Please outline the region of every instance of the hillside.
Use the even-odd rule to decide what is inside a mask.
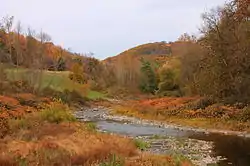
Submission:
[[[73,60],[77,55],[68,51],[60,46],[57,46],[52,43],[50,38],[47,34],[43,33],[44,37],[41,39],[35,35],[27,34],[20,34],[13,32],[8,33],[1,29],[0,34],[0,43],[1,55],[0,62],[5,63],[11,63],[15,65],[27,68],[41,68],[46,69],[57,70],[57,66],[61,58],[65,65],[64,70],[69,70],[72,66]],[[43,63],[39,62],[39,66],[34,65],[33,61],[35,61],[40,58],[41,58]]]
[[[19,68],[36,70],[63,71],[70,71],[76,73],[76,78],[69,78],[72,79],[76,79],[77,77],[77,82],[85,82],[88,80],[96,80],[99,76],[102,66],[99,60],[92,57],[85,56],[85,55],[72,52],[60,46],[54,44],[48,34],[44,33],[38,34],[19,34],[14,31],[9,33],[5,30],[3,28],[0,32],[0,64],[3,64],[9,68]],[[42,38],[38,35],[43,36]]]
[[[111,64],[116,62],[120,59],[122,59],[127,56],[131,56],[133,60],[134,59],[139,59],[142,57],[148,60],[152,61],[156,60],[159,64],[160,63],[164,61],[172,54],[171,45],[164,42],[156,42],[154,43],[149,43],[137,46],[133,48],[127,50],[114,57],[110,57],[104,60],[104,62],[108,63],[112,63]]]
[[[150,88],[155,87],[155,89],[159,89],[157,85],[160,78],[161,72],[163,72],[169,68],[174,68],[178,69],[179,60],[185,58],[189,53],[191,48],[199,46],[193,42],[183,41],[177,41],[172,43],[158,42],[145,44],[134,47],[123,52],[116,56],[107,58],[103,62],[107,66],[113,70],[113,74],[115,78],[116,85],[130,89],[136,89],[139,87],[145,86],[145,78],[147,83],[146,83]]]

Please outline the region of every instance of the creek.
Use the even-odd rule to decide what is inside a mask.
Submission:
[[[191,161],[197,165],[204,166],[211,164],[222,166],[232,165],[235,166],[250,166],[250,138],[234,135],[228,135],[210,132],[205,130],[197,130],[193,128],[175,126],[152,121],[144,120],[136,118],[124,116],[113,115],[109,114],[110,110],[102,107],[96,108],[85,108],[74,113],[77,119],[87,122],[95,122],[99,131],[122,135],[136,139],[141,139],[147,142],[152,146],[146,151],[156,154],[176,154],[188,157]]]

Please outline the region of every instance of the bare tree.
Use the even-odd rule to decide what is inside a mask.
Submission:
[[[46,47],[45,43],[49,42],[51,41],[51,37],[46,33],[41,30],[39,34],[37,36],[38,39],[40,43],[39,42],[38,57],[37,56],[36,61],[35,65],[36,64],[38,68],[38,82],[37,86],[38,86],[37,88],[38,92],[41,90],[43,82],[43,77],[44,73],[43,75],[44,70],[48,70],[46,68],[45,62],[45,58],[43,58],[47,55],[45,55],[46,51]]]
[[[23,53],[22,48],[22,28],[20,20],[17,24],[14,33],[15,31],[14,37],[15,35],[14,42],[15,50],[16,52],[15,63],[17,67],[18,69],[18,67],[21,63],[23,59],[23,57],[22,53],[23,55],[22,51]]]
[[[1,25],[1,29],[3,29],[7,34],[7,43],[9,54],[9,60],[11,64],[12,62],[12,38],[11,34],[13,26],[14,18],[13,16],[8,16],[8,15],[4,17],[3,16],[1,23],[2,21]]]

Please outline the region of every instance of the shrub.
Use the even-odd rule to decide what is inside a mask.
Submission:
[[[175,90],[171,91],[165,91],[161,92],[159,90],[157,94],[159,95],[157,96],[163,97],[167,97],[165,96],[170,97],[181,97],[182,95],[180,90]]]
[[[178,71],[172,67],[165,65],[160,69],[159,74],[160,83],[158,85],[159,90],[158,93],[163,95],[164,96],[171,96],[180,97],[181,95],[180,88],[178,83],[178,79],[179,71]]]
[[[3,166],[16,166],[17,164],[12,157],[9,156],[11,155],[1,154],[0,155],[0,165]]]
[[[237,117],[237,118],[239,121],[246,122],[250,121],[250,108],[249,107],[245,107],[239,114]]]
[[[33,92],[34,88],[32,88],[32,86],[26,81],[21,80],[15,81],[3,80],[5,81],[0,80],[0,92],[1,94],[18,93],[29,93]]]
[[[70,165],[70,153],[64,149],[63,149],[59,147],[55,144],[51,143],[46,144],[48,145],[45,144],[40,148],[32,153],[29,154],[31,155],[27,157],[26,161],[30,162],[29,159],[34,158],[34,159],[37,163],[39,165],[53,166],[58,165]]]
[[[42,119],[47,121],[51,123],[58,123],[56,124],[63,122],[72,122],[76,121],[76,118],[73,116],[65,105],[56,103],[52,103],[50,106],[45,109],[41,111],[40,115]]]
[[[19,119],[13,119],[9,120],[10,129],[12,130],[15,129],[29,129],[31,126],[31,124],[30,124],[28,119],[26,118],[23,118]]]
[[[36,126],[40,126],[42,120],[40,116],[38,115],[40,114],[33,113],[32,114],[28,114],[22,117],[23,118],[15,119],[9,119],[8,121],[9,131],[10,129],[11,133],[16,134],[19,132],[17,131],[24,130],[29,130],[35,127]]]
[[[55,96],[57,98],[63,100],[61,101],[70,105],[73,101],[75,103],[84,105],[86,100],[86,98],[82,97],[82,95],[76,91],[74,89],[73,91],[65,90],[65,91],[57,93]]]
[[[18,94],[14,96],[20,103],[22,105],[24,105],[32,107],[38,107],[39,103],[39,102],[36,96],[30,93],[20,93],[22,94]]]
[[[183,165],[192,166],[193,165],[188,158],[182,155],[177,154],[173,154],[171,157],[173,158],[175,165],[176,166],[185,166]]]
[[[88,130],[91,131],[96,131],[97,127],[97,125],[95,123],[91,122],[90,122],[86,124]]]
[[[187,107],[189,109],[196,110],[200,109],[204,109],[209,106],[213,104],[214,102],[212,99],[208,98],[200,98],[202,99],[198,99],[188,104]]]
[[[81,74],[76,74],[70,73],[69,75],[69,79],[75,82],[80,83],[82,84],[86,82],[86,80],[85,80],[83,75]]]
[[[20,104],[19,101],[11,97],[5,96],[0,96],[0,107],[8,109],[12,109],[15,108]]]
[[[82,64],[78,63],[75,63],[72,68],[72,73],[69,74],[69,79],[75,82],[82,84],[87,83],[87,78],[86,74],[84,74],[83,68]]]
[[[14,81],[10,82],[12,88],[15,88],[15,91],[18,92],[32,92],[34,88],[30,85],[28,81],[20,80],[16,81]]]
[[[62,92],[56,91],[50,88],[45,88],[42,93],[43,96],[50,96],[52,97],[60,100],[64,103],[66,103],[70,105],[73,103],[75,103],[79,104],[84,105],[86,100],[88,99],[84,97],[77,91],[73,90],[74,91],[65,90]]]
[[[135,139],[134,142],[136,147],[142,151],[144,151],[150,147],[150,144],[144,141],[139,139]]]
[[[2,138],[7,135],[9,131],[9,127],[7,119],[1,118],[0,121],[0,138]]]
[[[108,161],[100,164],[100,166],[121,166],[125,165],[125,161],[119,157],[117,158],[115,154],[111,156],[113,157]]]

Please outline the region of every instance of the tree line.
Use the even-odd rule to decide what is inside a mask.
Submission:
[[[65,49],[60,46],[57,46],[53,44],[51,36],[45,32],[41,31],[37,32],[30,27],[26,28],[28,29],[23,28],[21,22],[15,22],[13,16],[4,16],[0,21],[0,67],[2,71],[9,68],[19,69],[23,68],[30,69],[29,71],[34,73],[32,77],[35,76],[41,75],[41,73],[47,70],[52,71],[71,71],[69,78],[76,82],[83,84],[89,82],[96,88],[103,88],[107,85],[109,85],[112,79],[109,80],[109,75],[112,75],[107,66],[97,59],[86,54],[74,53],[72,51]]]
[[[202,26],[200,29],[200,37],[196,37],[192,35],[184,34],[175,42],[171,42],[171,54],[166,55],[168,58],[163,65],[155,65],[155,61],[147,60],[147,56],[143,55],[144,59],[136,58],[132,54],[135,52],[131,52],[125,56],[116,59],[117,69],[114,73],[117,79],[117,84],[126,87],[132,86],[138,88],[143,92],[151,93],[163,96],[192,96],[197,95],[207,97],[219,102],[231,103],[240,102],[249,103],[250,90],[248,85],[250,84],[250,4],[250,0],[234,0],[220,7],[214,8],[209,11],[202,14]],[[145,49],[150,53],[152,51]]]
[[[179,42],[184,42],[187,47],[183,47],[182,55],[176,55],[168,65],[162,67],[160,74],[161,80],[160,86],[158,87],[162,92],[162,85],[165,84],[165,90],[169,91],[170,89],[174,90],[178,89],[180,95],[197,95],[210,97],[218,101],[230,103],[239,102],[249,102],[250,88],[249,90],[250,78],[250,23],[249,19],[250,13],[250,2],[247,0],[243,1],[232,1],[226,4],[222,7],[218,7],[210,10],[202,15],[203,24],[200,30],[201,34],[201,37],[195,38],[186,34],[182,35]]]

